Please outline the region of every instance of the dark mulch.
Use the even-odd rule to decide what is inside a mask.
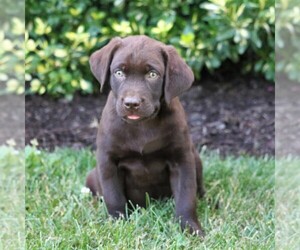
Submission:
[[[220,82],[209,80],[202,81],[194,86],[186,93],[182,95],[181,100],[186,111],[192,137],[199,148],[205,146],[209,149],[217,149],[223,154],[241,154],[262,155],[267,154],[274,155],[275,144],[274,139],[275,134],[274,123],[274,84],[258,78],[245,77],[232,80]],[[105,95],[86,96],[76,95],[71,103],[61,99],[55,100],[45,96],[26,96],[26,143],[30,143],[33,138],[37,139],[40,147],[52,150],[56,146],[79,148],[89,146],[95,149],[95,144],[97,121],[101,114],[102,109],[106,99]]]
[[[277,78],[276,95],[276,155],[280,156],[287,155],[291,155],[300,156],[300,91],[300,86],[299,82],[291,82],[282,76]]]
[[[20,95],[21,96],[13,95],[2,95],[0,98],[0,145],[6,144],[8,140],[13,139],[15,144],[19,147],[23,147],[25,139],[24,137],[25,131],[25,119],[24,121],[25,113],[25,100],[24,96]]]

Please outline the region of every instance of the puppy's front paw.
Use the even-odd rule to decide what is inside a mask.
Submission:
[[[205,236],[205,234],[200,225],[198,221],[196,220],[190,219],[186,219],[188,220],[181,220],[181,226],[182,230],[183,230],[187,229],[190,234],[198,236],[201,238],[204,238]]]
[[[205,235],[204,231],[202,229],[198,229],[195,231],[193,231],[192,235],[195,235],[203,239],[204,239]]]

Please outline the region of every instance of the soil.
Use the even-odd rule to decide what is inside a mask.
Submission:
[[[233,79],[219,81],[215,79],[208,79],[198,82],[187,92],[180,97],[186,112],[192,138],[198,149],[205,147],[210,150],[217,150],[223,155],[231,154],[238,155],[242,154],[259,155],[275,155],[275,130],[274,126],[275,112],[275,96],[274,83],[268,82],[262,79],[249,76],[245,77],[237,77]],[[26,136],[25,141],[28,145],[33,138],[37,139],[39,147],[52,150],[56,147],[70,147],[78,149],[84,147],[90,147],[95,149],[95,143],[98,120],[106,100],[106,94],[88,96],[76,95],[71,102],[61,99],[56,100],[46,96],[26,96]]]
[[[300,115],[300,98],[299,100],[300,92],[300,86],[299,82],[292,82],[281,76],[277,78],[278,82],[276,86],[276,156],[290,155],[299,156],[300,154]]]
[[[0,98],[0,145],[6,144],[10,144],[12,146],[16,146],[21,149],[24,145],[25,141],[24,134],[25,136],[25,119],[24,121],[25,115],[25,100],[23,95],[18,96],[16,95],[1,95]]]

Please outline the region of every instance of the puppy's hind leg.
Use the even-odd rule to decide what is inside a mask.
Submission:
[[[102,191],[99,178],[97,173],[97,169],[95,168],[89,172],[89,173],[86,179],[86,187],[88,187],[91,191],[94,197],[95,196],[100,196],[102,195]]]
[[[203,176],[203,166],[199,156],[199,154],[195,148],[194,149],[194,154],[196,167],[196,171],[197,187],[197,193],[200,198],[203,198],[205,196],[205,192]]]

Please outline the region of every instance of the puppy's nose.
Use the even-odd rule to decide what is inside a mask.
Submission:
[[[135,110],[139,109],[141,103],[141,99],[137,97],[125,97],[123,101],[124,107],[127,109],[137,109]]]

